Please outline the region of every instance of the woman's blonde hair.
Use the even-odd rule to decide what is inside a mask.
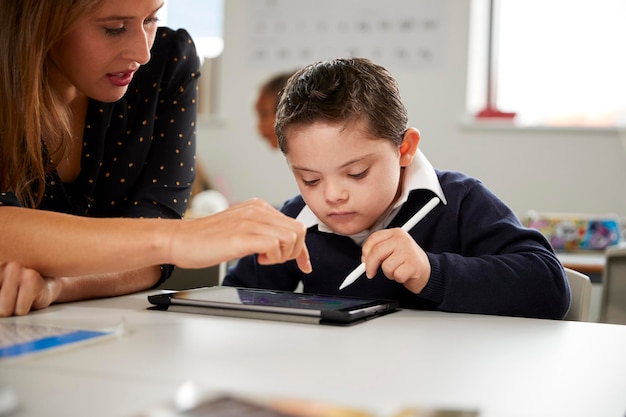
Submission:
[[[63,38],[77,21],[100,6],[102,0],[0,0],[0,192],[13,192],[26,207],[36,207],[41,201],[45,188],[45,175],[57,165],[48,163],[49,159],[58,160],[54,155],[63,155],[68,144],[71,140],[71,114],[58,93],[51,88],[49,74],[52,63],[50,54],[53,46]],[[43,139],[49,147],[48,156],[44,156]]]

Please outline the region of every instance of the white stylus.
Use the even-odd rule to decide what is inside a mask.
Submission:
[[[439,197],[434,197],[411,217],[401,228],[403,230],[408,232],[432,210],[440,201]],[[351,284],[365,272],[365,265],[366,264],[362,263],[352,271],[344,280],[339,288],[340,290],[346,287]]]

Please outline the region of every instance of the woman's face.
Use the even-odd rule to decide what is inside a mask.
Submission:
[[[121,98],[125,93],[129,84],[138,68],[149,61],[151,48],[154,42],[158,22],[157,11],[163,6],[163,0],[104,0],[99,8],[93,13],[80,20],[62,40],[52,48],[53,67],[51,71],[51,80],[53,87],[59,91],[68,102],[81,94],[103,102],[112,102]]]

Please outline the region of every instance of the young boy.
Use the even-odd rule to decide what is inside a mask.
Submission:
[[[305,224],[307,231],[306,241],[313,270],[310,274],[302,273],[294,261],[272,266],[259,265],[254,255],[241,259],[225,278],[224,285],[293,290],[302,280],[304,292],[398,300],[403,308],[561,319],[569,309],[570,295],[565,273],[548,242],[538,231],[524,228],[510,209],[478,180],[457,172],[435,170],[419,149],[420,132],[407,126],[408,118],[394,78],[383,68],[366,59],[351,58],[319,62],[299,70],[286,86],[278,107],[276,128],[280,149],[285,154],[301,193],[283,206],[281,211]],[[413,229],[406,231],[400,227],[434,196],[441,200]],[[366,273],[341,291],[342,280],[362,262],[366,263]]]

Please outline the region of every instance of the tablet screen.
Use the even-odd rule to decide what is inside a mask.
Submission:
[[[338,297],[257,289],[229,287],[213,287],[205,289],[188,291],[179,291],[173,297],[179,299],[231,304],[242,305],[254,305],[272,307],[279,307],[314,310],[324,311],[333,310],[343,310],[358,306],[364,306],[373,303],[373,300],[343,297]]]

